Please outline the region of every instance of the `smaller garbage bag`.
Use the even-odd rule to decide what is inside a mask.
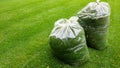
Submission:
[[[100,2],[96,1],[98,2],[92,2],[90,3],[84,8],[79,12],[78,11],[79,22],[84,29],[85,31],[87,41],[87,45],[96,49],[100,49],[98,50],[105,49],[107,46],[108,41],[107,37],[109,24],[110,14],[110,7],[108,3],[104,2]]]
[[[51,33],[50,35],[50,39],[49,41],[52,51],[54,55],[55,56],[59,59],[71,65],[79,65],[83,63],[88,61],[89,59],[89,54],[86,43],[84,32],[83,28],[81,27],[77,21],[78,19],[78,17],[74,16],[72,17],[68,20],[69,19],[61,19],[56,22],[54,28]]]

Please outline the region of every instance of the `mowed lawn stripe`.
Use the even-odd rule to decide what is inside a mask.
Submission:
[[[48,24],[51,22],[55,22],[51,20],[49,23],[49,21],[47,22],[46,19],[50,19],[51,18],[49,17],[54,15],[49,15],[47,18],[43,19],[42,20],[42,16],[39,15],[34,19],[38,18],[36,19],[40,19],[38,21],[30,22],[30,23],[26,21],[25,21],[22,23],[15,24],[11,26],[11,27],[6,30],[2,32],[1,33],[0,35],[2,36],[0,37],[4,39],[1,39],[0,43],[1,41],[0,45],[1,43],[1,49],[0,47],[1,51],[0,52],[2,53],[6,52],[9,48],[16,47],[12,45],[10,46],[8,45],[16,43],[17,38],[19,42],[19,39],[24,39],[24,37],[27,38],[25,37],[29,38],[29,36],[32,36],[30,35],[28,35],[32,33],[33,34],[31,35],[35,34],[37,32],[42,32],[43,28],[42,30],[42,26],[45,30],[46,28],[43,27],[48,27],[54,24]],[[52,14],[50,13],[54,11],[52,10],[57,11],[59,10],[56,10],[57,8],[60,9],[59,11],[64,7],[58,7],[56,8],[51,9],[48,13],[47,11],[47,14]],[[46,12],[42,13],[42,15],[46,17],[46,13],[44,13]],[[30,33],[28,32],[26,31],[30,31]],[[40,31],[35,31],[38,30]],[[45,20],[46,22],[44,22]],[[2,46],[3,45],[5,46]]]
[[[27,6],[26,8],[24,9],[25,11],[20,11],[18,10],[10,13],[5,13],[5,15],[0,15],[1,18],[0,18],[1,20],[0,20],[1,23],[0,23],[0,30],[3,30],[4,28],[9,27],[11,25],[15,23],[16,23],[22,20],[22,19],[26,19],[32,16],[38,15],[36,15],[46,11],[45,12],[48,11],[48,10],[61,5],[64,1],[61,2],[61,3],[59,2],[59,4],[56,3],[55,5],[51,5],[53,3],[50,1],[50,3],[44,3],[40,5],[39,4],[34,5],[33,7],[30,8],[30,7],[28,8]],[[49,6],[48,7],[46,5],[51,5],[51,6]],[[10,14],[10,15],[7,15],[7,14]],[[45,6],[43,6],[44,4]],[[12,14],[14,14],[13,16]],[[36,7],[36,6],[38,6]],[[5,16],[3,17],[3,16]],[[48,1],[49,2],[49,1]],[[21,14],[20,14],[21,13]],[[8,17],[7,17],[8,16]],[[9,16],[10,16],[10,17]],[[7,19],[8,18],[8,19]]]
[[[26,27],[24,27],[25,24],[23,24],[27,22],[27,25],[30,24],[30,27],[31,25],[36,24],[31,22],[32,24],[30,24],[29,22],[26,21],[24,21],[24,23],[23,22],[22,23],[20,22],[17,24],[16,23],[12,25],[11,25],[11,27],[8,28],[5,30],[2,31],[1,34],[0,34],[1,36],[0,36],[2,39],[1,39],[1,45],[6,44],[7,41],[11,42],[9,40],[13,41],[12,39],[14,38],[14,35],[20,34],[19,32],[24,33],[24,30],[26,30],[27,29],[19,30],[20,28],[26,28]],[[37,16],[41,16],[37,18],[34,18],[35,20],[38,19],[38,21],[34,21],[32,20],[33,22],[41,22],[42,18],[41,14]],[[6,47],[5,45],[3,47],[0,48],[4,50],[3,52],[7,50],[5,48],[8,48],[11,47],[11,46]],[[43,15],[46,15],[46,12],[45,11]],[[20,27],[20,25],[22,26]],[[29,27],[27,27],[29,29]],[[15,29],[18,28],[18,29]],[[39,19],[39,18],[41,18]],[[23,35],[21,34],[21,35]],[[4,42],[4,41],[6,41]],[[2,50],[1,51],[2,52]],[[54,8],[55,9],[55,8]],[[19,26],[18,26],[19,25]],[[17,30],[18,30],[18,31]],[[17,33],[18,32],[18,33]]]
[[[10,58],[6,56],[6,57],[4,55],[12,55],[13,53],[10,54],[8,54],[8,52],[11,52],[11,50],[13,50],[14,51],[16,49],[18,50],[17,48],[22,48],[23,47],[23,49],[26,47],[27,48],[31,46],[27,45],[25,43],[31,43],[32,41],[34,41],[35,38],[31,39],[28,38],[29,39],[23,40],[24,42],[21,42],[21,44],[19,43],[15,45],[19,45],[19,46],[16,46],[13,48],[12,49],[9,49],[9,51],[6,52],[6,53],[2,54],[2,56],[1,56],[1,60],[4,60],[4,61],[7,60],[7,58]],[[44,40],[46,36],[46,39],[48,38],[48,36],[51,30],[51,28],[44,28],[44,27],[49,27],[49,25],[46,26],[46,24],[45,25],[43,24],[43,25],[42,24],[38,26],[41,28],[41,30],[44,30],[45,31],[39,32],[40,34],[42,34],[41,37],[39,37],[41,40]],[[13,54],[19,54],[17,52],[21,52],[21,51],[15,51],[16,53]],[[44,44],[44,43],[47,43],[47,41],[46,42],[38,42],[38,43],[43,43]],[[56,9],[52,10],[52,13],[53,13],[53,11],[55,11]],[[37,36],[34,35],[36,38],[39,38]],[[17,38],[15,39],[16,42]],[[42,26],[44,29],[42,29]],[[21,37],[18,37],[22,39]],[[58,12],[59,10],[57,10]],[[48,17],[50,17],[50,15]],[[44,34],[42,34],[43,32]],[[33,50],[35,50],[34,48]],[[57,8],[60,9],[60,8]],[[48,20],[46,21],[47,22]],[[31,52],[28,52],[31,53]],[[44,23],[44,21],[43,22]],[[45,35],[43,36],[43,35]],[[30,40],[32,40],[30,41]],[[29,41],[27,42],[27,41]],[[14,60],[12,59],[12,60]],[[48,18],[47,18],[48,19]],[[48,23],[47,23],[48,24]],[[37,24],[36,24],[37,25]],[[37,26],[36,27],[37,27]],[[40,26],[41,26],[41,27]],[[45,33],[44,32],[45,32]],[[39,34],[38,34],[39,35]],[[43,38],[44,38],[44,39]],[[34,44],[33,44],[34,45]],[[21,46],[20,46],[21,45]],[[24,45],[25,45],[25,46]],[[20,47],[19,47],[20,46]],[[26,47],[27,46],[27,47]],[[29,50],[28,50],[29,51]],[[7,54],[6,54],[7,53]],[[29,56],[29,55],[28,55]],[[6,58],[7,57],[7,58]],[[4,59],[5,58],[5,59]],[[4,62],[3,63],[4,63]]]
[[[27,36],[28,39],[31,35],[28,34],[32,34],[33,35],[38,32],[42,32],[43,31],[43,27],[45,29],[44,27],[49,23],[43,22],[46,20],[41,18],[45,15],[46,17],[46,12],[45,12],[41,14],[36,17],[36,18],[40,20],[31,22],[27,21],[29,22],[25,21],[21,23],[14,24],[10,27],[8,29],[4,30],[0,33],[0,38],[2,38],[0,42],[1,47],[0,48],[0,54],[6,52],[9,48],[14,47],[13,45],[9,46],[9,44],[13,44],[16,43],[16,39],[22,39],[26,38],[27,35],[28,37]],[[20,37],[23,36],[22,38]],[[47,13],[49,13],[48,11]],[[50,14],[49,16],[51,16]],[[14,41],[15,39],[15,43]]]
[[[37,35],[32,36],[28,39],[24,40],[26,41],[18,44],[17,43],[14,45],[18,45],[17,46],[11,49],[8,49],[10,50],[3,54],[2,55],[0,59],[1,63],[0,61],[0,67],[4,66],[2,67],[4,68],[5,67],[6,68],[10,66],[10,67],[17,68],[21,67],[28,61],[26,60],[32,59],[30,58],[34,56],[34,53],[35,55],[38,51],[38,54],[42,46],[43,47],[45,44],[47,39],[44,37],[43,36],[44,34],[47,38],[48,34],[47,36],[45,30],[44,32],[36,34]]]
[[[34,4],[28,5],[24,7],[11,11],[4,13],[0,14],[0,21],[8,21],[9,20],[10,21],[14,19],[19,19],[19,17],[22,17],[23,18],[25,13],[26,14],[28,15],[36,12],[36,14],[38,10],[39,12],[39,13],[46,10],[47,12],[47,9],[53,8],[54,7],[59,6],[66,1],[60,1],[52,0],[48,0],[50,1],[45,1],[41,3],[42,2],[39,2]],[[54,3],[54,4],[53,5],[53,3]],[[51,6],[51,4],[52,4],[52,5]],[[47,6],[48,5],[50,6]]]
[[[17,9],[22,8],[26,6],[34,4],[38,2],[41,2],[42,4],[43,0],[30,0],[32,1],[28,0],[7,0],[9,1],[0,2],[0,6],[1,6],[0,10],[0,14],[3,13],[10,11],[16,10]],[[44,1],[45,1],[46,0],[44,0]]]

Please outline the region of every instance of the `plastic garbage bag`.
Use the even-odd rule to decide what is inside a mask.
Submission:
[[[77,21],[78,19],[78,17],[74,16],[75,17],[71,17],[68,21],[68,19],[61,19],[56,22],[54,28],[51,33],[50,35],[50,39],[49,41],[52,51],[54,55],[55,56],[59,59],[71,65],[79,65],[83,63],[88,61],[89,59],[89,55],[86,43],[84,32],[83,28],[81,27]]]
[[[87,41],[87,45],[96,49],[103,49],[107,47],[107,41],[108,41],[107,37],[109,24],[110,14],[110,7],[108,3],[104,2],[92,2],[90,3],[84,8],[79,12],[78,11],[79,22],[84,29],[85,31]]]

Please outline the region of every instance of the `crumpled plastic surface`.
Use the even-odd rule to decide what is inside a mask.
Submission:
[[[78,13],[79,17],[86,18],[92,18],[93,19],[102,18],[110,15],[110,7],[108,3],[104,2],[98,2],[100,3],[94,2],[89,3],[85,8],[84,8],[79,12]]]
[[[83,28],[81,27],[77,21],[78,19],[78,17],[74,16],[72,17],[68,20],[69,19],[61,19],[56,22],[54,28],[51,33],[50,35],[50,39],[49,41],[52,51],[54,55],[55,56],[59,59],[71,65],[79,65],[83,63],[88,61],[89,59],[89,54],[86,43],[84,32]]]
[[[104,2],[98,2],[100,3],[96,2],[92,2],[90,3],[84,8],[79,12],[78,11],[79,22],[82,26],[84,28],[87,41],[87,45],[96,49],[103,49],[107,47],[108,40],[107,37],[109,24],[110,14],[110,7],[108,3]]]

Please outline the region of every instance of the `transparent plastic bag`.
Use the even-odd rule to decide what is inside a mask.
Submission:
[[[108,41],[107,37],[109,24],[110,14],[110,7],[108,3],[104,2],[92,2],[90,3],[84,8],[79,12],[78,11],[79,22],[83,28],[84,28],[87,41],[87,45],[96,49],[103,49],[107,47],[107,42],[108,44],[107,40]]]
[[[79,65],[89,60],[89,54],[86,43],[84,32],[83,28],[81,27],[77,21],[78,19],[78,17],[74,16],[72,17],[68,20],[69,19],[61,19],[56,22],[54,28],[51,33],[50,35],[50,39],[49,41],[53,54],[59,59],[71,65]]]

